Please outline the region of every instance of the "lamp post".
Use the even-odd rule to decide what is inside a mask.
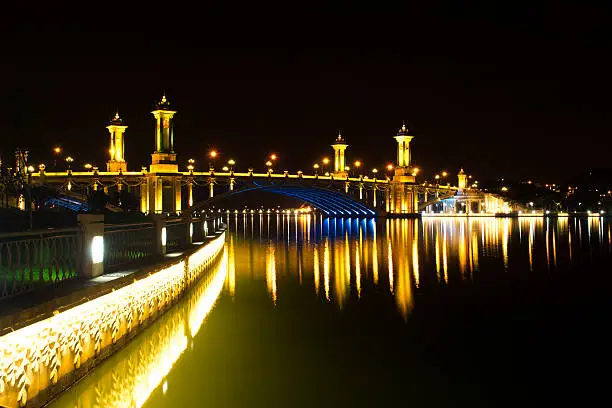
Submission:
[[[31,165],[27,167],[27,172],[26,195],[26,203],[28,218],[28,229],[32,231],[33,225],[32,201],[31,188],[31,176],[34,171],[34,167]]]
[[[326,174],[327,172],[327,167],[330,161],[329,158],[325,157],[322,160],[324,171]]]
[[[272,171],[272,163],[273,165],[272,161],[268,160],[265,164],[267,167],[267,174],[270,175]]]
[[[354,169],[354,176],[357,177],[360,175],[358,173],[361,166],[361,162],[358,160],[353,163],[355,171]]]
[[[230,167],[230,172],[233,172],[234,170],[235,161],[233,159],[229,159],[228,161],[229,169]]]
[[[71,156],[67,156],[65,160],[67,164],[67,168],[69,172],[71,169],[71,164],[72,164],[74,160]]]
[[[319,167],[320,167],[318,163],[315,163],[313,166],[315,176],[317,176],[318,175],[318,171]]]
[[[53,148],[54,157],[53,168],[55,170],[57,170],[57,159],[61,153],[62,149],[60,147],[57,147]]]
[[[213,163],[214,159],[218,156],[218,152],[215,150],[211,150],[209,153],[209,170],[212,172],[214,170]]]

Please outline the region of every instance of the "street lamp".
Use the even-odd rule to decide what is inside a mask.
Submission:
[[[275,153],[271,153],[273,154],[270,154],[270,160],[275,161],[278,157]]]
[[[233,171],[233,166],[235,165],[235,161],[233,159],[229,159],[228,162],[229,168],[230,166],[230,171],[234,172]]]
[[[273,162],[269,160],[265,163],[267,167],[267,170],[268,174],[271,173],[272,169],[271,170],[272,163]]]
[[[442,177],[447,177],[448,174],[447,171],[443,171],[442,173]]]
[[[213,160],[218,156],[218,152],[215,150],[211,150],[209,153],[209,159],[210,157],[209,164],[209,168],[212,172],[213,168]]]
[[[93,166],[91,164],[87,163],[84,166],[84,167],[87,171],[91,171],[91,170]]]
[[[68,170],[70,170],[71,166],[72,162],[73,164],[74,159],[70,156],[68,156],[67,158],[66,156],[65,162],[66,160]]]
[[[53,149],[54,156],[54,160],[53,164],[54,170],[57,170],[57,159],[60,154],[62,150],[60,147],[56,147],[54,148]]]
[[[412,176],[416,176],[419,172],[421,170],[417,167],[415,167],[414,169],[413,167]]]
[[[222,171],[227,172],[229,171],[229,167],[227,166],[223,166],[222,169]]]
[[[373,170],[372,168],[372,171],[374,179],[376,179],[376,176],[378,172],[378,169],[374,168]]]
[[[319,167],[320,167],[318,163],[315,163],[313,166],[315,175],[317,175]]]

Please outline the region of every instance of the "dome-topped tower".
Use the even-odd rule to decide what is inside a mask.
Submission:
[[[110,145],[109,150],[110,158],[107,164],[107,171],[114,172],[127,171],[127,163],[125,160],[125,151],[124,134],[127,127],[117,111],[113,117],[109,122],[108,128],[110,135]]]
[[[159,172],[169,172],[173,173],[178,171],[178,166],[176,162],[176,155],[174,151],[173,117],[177,112],[170,109],[170,103],[164,94],[159,102],[155,105],[155,109],[151,112],[156,120],[155,139],[155,144],[156,148],[152,156],[152,163],[150,171],[154,173]]]
[[[395,138],[398,144],[397,164],[396,167],[410,167],[411,158],[410,155],[410,141],[415,137],[409,135],[409,131],[406,126],[405,122],[403,122],[402,126],[399,130]]]
[[[335,143],[331,145],[334,150],[335,157],[334,166],[334,175],[337,177],[346,177],[347,173],[345,169],[346,166],[345,151],[348,146],[345,141],[340,131],[339,130]]]

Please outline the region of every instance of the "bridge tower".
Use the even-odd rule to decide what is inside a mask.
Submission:
[[[386,208],[387,212],[393,214],[415,214],[418,210],[418,197],[416,187],[415,173],[411,166],[410,143],[414,136],[409,135],[409,132],[404,123],[394,138],[398,145],[397,162],[392,179],[389,185],[389,189],[387,193]]]
[[[334,166],[334,177],[339,178],[346,178],[347,174],[345,168],[346,166],[345,151],[348,146],[342,136],[340,132],[339,132],[334,144],[331,145],[334,150],[335,157]]]
[[[106,127],[109,131],[110,135],[110,146],[109,148],[110,158],[107,163],[107,171],[112,172],[127,172],[127,162],[125,161],[124,140],[124,134],[127,127],[124,123],[122,118],[120,118],[118,111]]]
[[[155,109],[151,112],[156,120],[155,142],[156,149],[152,155],[152,161],[146,177],[146,181],[141,187],[141,212],[160,213],[166,212],[175,213],[181,213],[181,175],[178,171],[178,165],[174,148],[173,116],[177,113],[170,108],[169,102],[164,94],[160,102],[156,104]]]
[[[461,193],[467,186],[467,181],[468,177],[466,173],[464,172],[463,168],[461,168],[458,174],[458,191]]]

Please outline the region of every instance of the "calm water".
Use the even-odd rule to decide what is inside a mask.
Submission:
[[[230,216],[228,220],[230,233],[224,255],[215,272],[151,327],[53,404],[58,407],[137,406],[153,407],[252,406],[490,406],[593,402],[606,393],[609,338],[612,241],[610,224],[597,218],[578,220],[511,219],[331,220],[310,216]]]

